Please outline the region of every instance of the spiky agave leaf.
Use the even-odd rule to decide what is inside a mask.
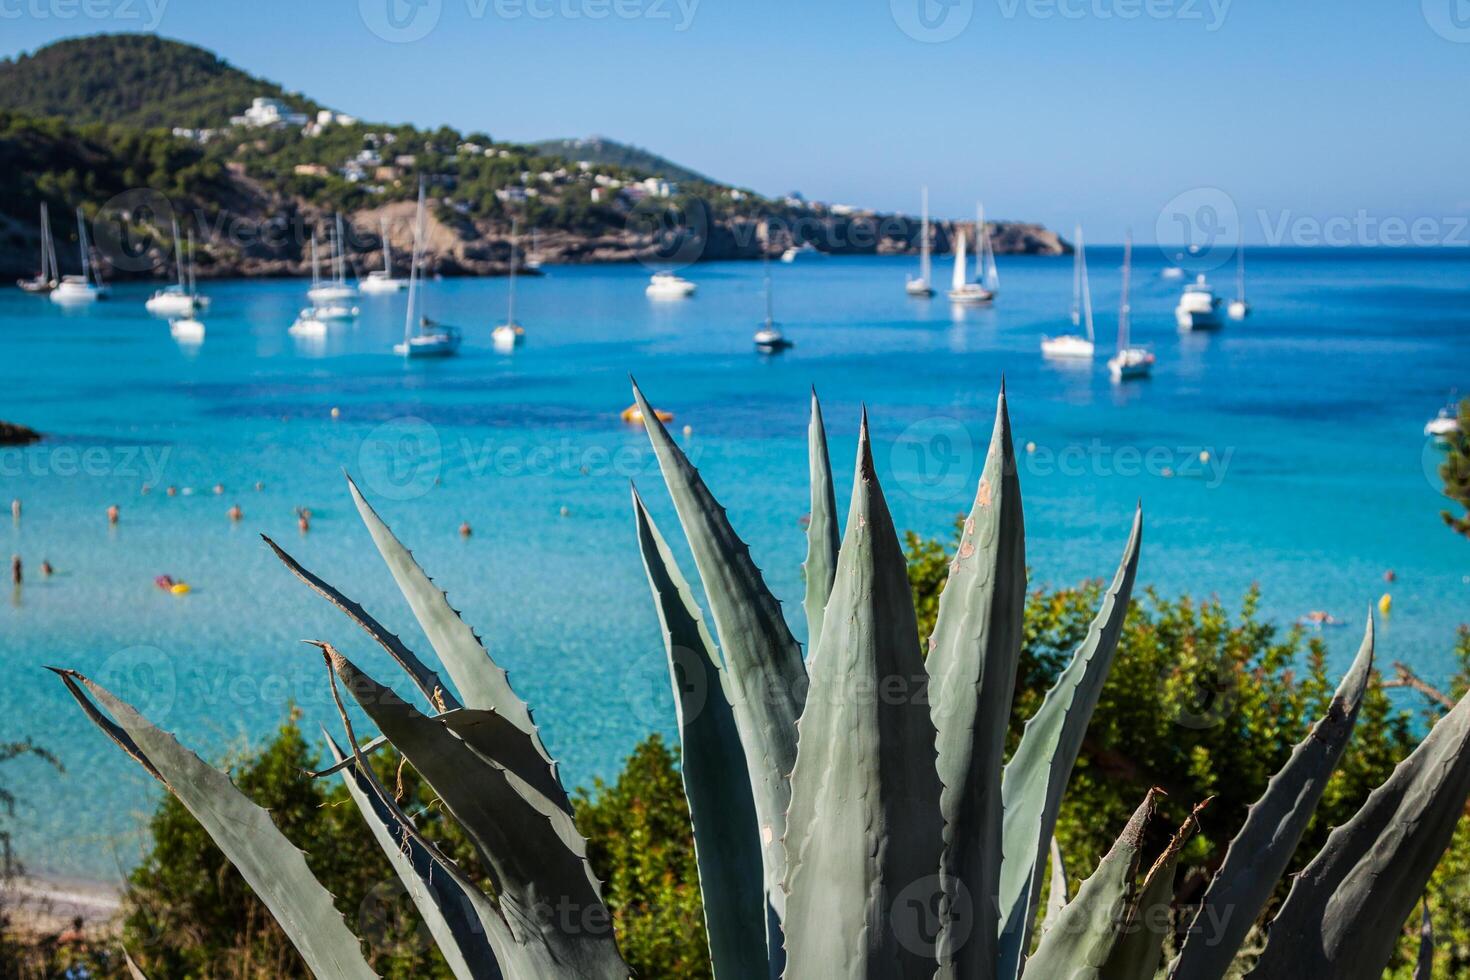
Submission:
[[[809,660],[818,648],[825,606],[830,596],[837,563],[840,541],[834,486],[824,424],[816,392],[813,388],[808,436],[810,483],[810,511],[807,532],[807,552],[803,567],[805,583],[804,609],[808,627],[807,655]]]
[[[573,847],[557,807],[527,794],[527,784],[470,746],[442,720],[426,716],[369,677],[329,645],[320,643],[332,669],[369,717],[428,782],[474,844],[490,876],[499,913],[508,925],[515,949],[510,955],[496,952],[507,972],[517,977],[572,976],[609,980],[629,975],[614,942],[610,918],[585,857],[585,846]]]
[[[123,951],[125,962],[132,980],[147,980],[145,975],[132,958],[128,951],[125,948]]]
[[[509,936],[488,898],[459,874],[454,865],[412,831],[412,823],[383,789],[360,756],[345,755],[339,745],[323,730],[334,760],[347,763],[341,771],[343,783],[410,896],[455,977],[461,980],[483,980],[502,976],[490,939],[490,932],[498,927],[506,940]]]
[[[936,910],[942,822],[939,811],[940,786],[934,763],[934,731],[925,695],[925,677],[903,553],[877,481],[864,417],[850,511],[799,736],[786,841],[789,865],[786,928],[786,978],[931,978],[935,968],[933,924],[926,917]]]
[[[1002,797],[1005,809],[999,898],[1001,929],[997,976],[1004,980],[1017,976],[1029,945],[1044,866],[1040,856],[1055,828],[1061,800],[1112,661],[1130,599],[1141,546],[1142,514],[1137,510],[1122,561],[1084,640],[1033,717],[1027,721],[1020,743],[1003,772]]]
[[[240,792],[225,773],[216,770],[111,692],[76,671],[53,668],[91,721],[172,793],[197,820],[271,913],[310,969],[319,977],[372,978],[377,976],[364,959],[359,941],[347,928],[328,891],[314,877],[306,864],[305,855],[280,833],[267,812]]]
[[[680,768],[694,831],[695,852],[714,977],[719,978],[750,978],[762,976],[768,968],[765,903],[758,824],[746,764],[732,709],[726,695],[718,655],[690,589],[669,548],[634,489],[633,504],[640,550],[663,631],[682,749]]]
[[[342,611],[374,638],[405,671],[428,700],[441,711],[451,710],[461,705],[438,674],[425,664],[394,634],[383,626],[360,605],[302,566],[267,535],[261,534],[262,538],[275,554],[295,576]]]
[[[998,396],[992,438],[977,492],[943,591],[926,662],[930,683],[933,721],[937,731],[938,773],[943,784],[941,811],[945,822],[942,870],[945,894],[941,913],[940,976],[985,977],[995,968],[999,919],[996,903],[1001,867],[1003,812],[1001,793],[1002,763],[1021,647],[1026,585],[1024,519],[1004,389]]]
[[[1420,933],[1420,945],[1413,980],[1432,980],[1432,971],[1434,956],[1434,937],[1431,917],[1426,895],[1422,902],[1422,911]]]
[[[747,763],[758,818],[767,896],[778,918],[784,919],[785,854],[781,845],[790,799],[789,777],[796,759],[796,721],[801,714],[807,683],[805,664],[775,599],[721,506],[660,421],[635,383],[633,392],[704,587],[724,659],[729,692]]]
[[[1463,697],[1449,713],[1437,721],[1419,745],[1368,798],[1358,812],[1331,833],[1322,849],[1295,879],[1288,896],[1271,925],[1264,952],[1248,977],[1252,980],[1295,980],[1302,977],[1332,977],[1336,980],[1366,980],[1379,977],[1389,961],[1407,919],[1450,840],[1470,794],[1470,698]]]
[[[1028,980],[1098,980],[1121,935],[1126,919],[1134,881],[1140,861],[1144,833],[1154,811],[1158,791],[1150,790],[1093,874],[1081,884],[1076,895],[1060,913],[1054,926],[1043,935],[1036,951],[1026,962],[1023,976]]]
[[[1170,976],[1192,980],[1219,980],[1224,977],[1245,938],[1278,884],[1347,745],[1371,675],[1374,641],[1373,621],[1370,614],[1360,650],[1333,697],[1326,712],[1292,753],[1286,764],[1271,779],[1261,798],[1251,807],[1244,825],[1231,843],[1224,860],[1207,889],[1179,954],[1170,966]]]
[[[1195,807],[1149,870],[1128,915],[1126,923],[1101,971],[1101,980],[1153,980],[1161,962],[1164,942],[1171,929],[1169,914],[1173,899],[1176,869],[1183,848],[1198,825],[1198,814],[1211,801],[1207,800]]]
[[[528,732],[536,732],[529,710],[510,685],[506,672],[492,658],[477,636],[449,603],[445,594],[418,565],[412,555],[376,513],[349,476],[348,485],[355,504],[375,544],[433,648],[457,689],[459,700],[467,707],[493,710]]]
[[[1043,932],[1055,924],[1056,919],[1069,900],[1068,891],[1068,881],[1063,856],[1057,838],[1053,836],[1050,843],[1050,881],[1047,911],[1042,924]]]

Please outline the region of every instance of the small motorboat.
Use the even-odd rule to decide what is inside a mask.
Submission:
[[[1440,409],[1436,417],[1430,420],[1424,427],[1424,435],[1443,441],[1447,441],[1455,436],[1459,431],[1458,407],[1453,401]]]
[[[328,302],[314,306],[317,319],[328,321],[336,321],[353,319],[358,317],[360,313],[360,308],[354,305],[350,305],[344,302]]]
[[[145,303],[145,309],[151,314],[162,317],[173,318],[192,315],[196,310],[194,299],[181,285],[171,285],[155,292]]]
[[[288,331],[292,336],[313,338],[326,336],[328,328],[327,322],[319,316],[317,308],[313,307],[308,307],[301,310],[297,318],[290,327]]]
[[[202,341],[205,335],[205,327],[202,322],[191,316],[170,319],[169,325],[170,333],[176,341],[188,343],[196,343]]]
[[[524,340],[526,332],[524,328],[517,323],[504,323],[492,329],[492,343],[498,349],[503,350],[512,349],[521,344]]]
[[[792,263],[801,258],[815,256],[821,254],[812,243],[806,242],[798,246],[789,247],[781,254],[781,260],[785,263]]]
[[[697,287],[695,283],[679,276],[670,271],[661,271],[652,275],[645,291],[650,298],[661,299],[678,299],[685,298],[693,294]]]
[[[1215,294],[1204,274],[1199,274],[1194,282],[1186,286],[1175,309],[1176,322],[1181,332],[1218,330],[1222,324],[1220,313],[1221,300]]]

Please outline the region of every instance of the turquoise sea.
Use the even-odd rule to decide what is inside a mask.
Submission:
[[[50,434],[39,448],[0,450],[0,488],[24,506],[19,523],[3,522],[5,547],[25,560],[26,583],[0,606],[0,742],[32,735],[62,759],[64,775],[29,761],[6,765],[3,780],[19,797],[17,849],[33,870],[113,878],[139,856],[139,828],[159,789],[85,720],[44,664],[71,665],[102,680],[211,759],[266,737],[295,703],[309,728],[335,721],[322,663],[303,638],[327,638],[382,679],[397,679],[386,654],[278,565],[257,536],[264,531],[414,644],[425,643],[351,506],[342,474],[345,467],[511,673],[573,784],[612,774],[640,736],[674,726],[660,640],[630,521],[628,483],[633,479],[672,539],[678,527],[642,432],[619,421],[633,373],[655,403],[677,414],[673,427],[748,542],[800,636],[808,387],[821,393],[841,484],[849,473],[861,405],[869,409],[885,491],[900,527],[944,534],[972,497],[1004,374],[1023,468],[1032,582],[1062,584],[1112,574],[1137,499],[1146,512],[1142,583],[1236,602],[1253,582],[1262,585],[1265,614],[1284,625],[1317,608],[1349,623],[1323,631],[1337,667],[1353,652],[1366,611],[1388,590],[1394,603],[1380,627],[1380,659],[1407,661],[1433,682],[1448,675],[1455,626],[1470,618],[1470,545],[1441,526],[1435,448],[1421,432],[1455,386],[1470,387],[1470,256],[1464,251],[1254,250],[1250,256],[1252,317],[1215,335],[1178,336],[1171,313],[1180,283],[1160,279],[1164,255],[1142,248],[1135,264],[1135,340],[1153,345],[1159,361],[1152,381],[1113,386],[1101,357],[1089,367],[1048,364],[1039,354],[1040,335],[1068,328],[1070,258],[1001,257],[1002,294],[993,309],[962,310],[904,295],[912,258],[825,258],[772,267],[776,312],[795,348],[776,358],[754,354],[749,337],[762,313],[761,267],[750,262],[693,266],[699,294],[683,303],[647,300],[643,266],[557,267],[517,289],[528,342],[508,357],[491,349],[488,330],[504,315],[505,280],[432,282],[427,311],[469,331],[461,358],[406,365],[389,351],[402,329],[405,296],[362,297],[362,317],[310,347],[285,332],[305,296],[302,281],[208,283],[207,339],[185,348],[142,309],[148,287],[120,286],[108,302],[73,312],[10,289],[0,294],[0,415]],[[1100,348],[1112,348],[1121,250],[1090,250]],[[180,597],[154,587],[160,573],[191,584]],[[297,530],[296,507],[313,512],[309,534]],[[1229,267],[1215,274],[1222,293],[1233,291]]]

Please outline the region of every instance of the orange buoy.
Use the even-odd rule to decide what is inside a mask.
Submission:
[[[642,424],[644,420],[644,415],[635,402],[620,413],[622,421],[632,424]],[[661,422],[668,423],[673,421],[674,413],[654,408],[654,415]]]

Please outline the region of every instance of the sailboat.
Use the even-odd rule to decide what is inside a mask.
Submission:
[[[764,322],[756,332],[753,339],[757,350],[763,353],[778,353],[793,346],[793,342],[786,339],[779,329],[773,317],[772,286],[769,271],[769,260],[763,257],[764,288],[766,311]]]
[[[1074,252],[1074,285],[1071,318],[1074,328],[1085,325],[1085,336],[1070,334],[1054,337],[1044,337],[1041,346],[1044,355],[1048,357],[1083,358],[1091,359],[1094,355],[1095,345],[1093,314],[1082,230],[1079,224],[1075,232],[1076,246]]]
[[[969,282],[967,272],[967,243],[965,234],[962,229],[958,234],[951,285],[947,295],[952,302],[960,304],[973,304],[988,303],[994,296],[978,282]]]
[[[506,321],[492,329],[492,342],[496,348],[504,351],[513,349],[524,340],[525,330],[515,319],[515,297],[517,254],[517,222],[513,218],[510,241],[510,256],[508,286],[508,312]]]
[[[982,206],[977,206],[977,234],[980,244],[980,248],[977,254],[976,279],[981,282],[993,299],[998,295],[999,285],[999,277],[992,243]]]
[[[347,282],[345,264],[345,248],[346,244],[341,213],[335,216],[335,237],[333,255],[334,277],[330,282],[320,280],[314,258],[313,275],[313,285],[308,294],[308,299],[315,305],[319,307],[329,303],[336,305],[357,298],[358,292],[356,288]],[[315,236],[313,236],[313,247],[315,251]]]
[[[368,276],[360,282],[360,289],[363,294],[386,294],[399,292],[407,287],[407,280],[394,278],[388,220],[385,214],[381,219],[381,238],[384,261],[383,269],[370,271]]]
[[[1243,243],[1237,245],[1237,298],[1229,303],[1227,310],[1228,316],[1233,320],[1244,320],[1250,313],[1251,307],[1246,298],[1245,285],[1245,249]]]
[[[524,269],[530,272],[540,272],[542,268],[542,262],[539,251],[537,241],[538,230],[533,227],[531,233],[531,242],[529,250],[523,261]]]
[[[172,221],[172,233],[178,280],[176,284],[165,287],[155,292],[145,303],[145,309],[153,315],[167,317],[190,317],[208,302],[197,296],[186,280],[186,264],[181,245],[177,220]]]
[[[931,250],[927,186],[922,188],[921,197],[922,203],[920,241],[920,272],[917,278],[909,277],[906,282],[906,293],[911,296],[925,298],[932,297],[936,291],[931,284]]]
[[[182,281],[180,285],[189,304],[187,310],[181,315],[170,319],[170,333],[177,340],[184,343],[198,343],[203,340],[205,332],[204,324],[197,317],[197,312],[204,306],[199,301],[193,261],[194,249],[194,241],[192,231],[188,237],[189,248],[187,266],[187,274],[185,274],[182,257],[180,273]],[[175,224],[175,236],[178,229]]]
[[[408,300],[403,341],[393,347],[394,353],[410,359],[447,357],[456,355],[462,340],[461,332],[457,328],[437,323],[426,316],[420,316],[416,325],[414,320],[418,307],[422,241],[424,236],[425,186],[422,177],[420,183],[408,291]]]
[[[48,205],[43,201],[40,206],[40,231],[41,263],[38,275],[30,279],[17,280],[18,287],[29,293],[42,294],[51,292],[58,285],[58,271],[54,243],[50,229]]]
[[[1129,291],[1131,267],[1131,234],[1125,239],[1122,290],[1118,321],[1117,353],[1108,361],[1110,373],[1114,381],[1120,382],[1128,380],[1148,377],[1155,361],[1155,355],[1146,348],[1130,345],[1131,307],[1129,301]]]
[[[75,304],[90,303],[106,297],[107,292],[92,261],[91,246],[87,235],[85,218],[80,206],[76,213],[82,268],[82,275],[64,275],[50,293],[51,302],[62,304]]]

